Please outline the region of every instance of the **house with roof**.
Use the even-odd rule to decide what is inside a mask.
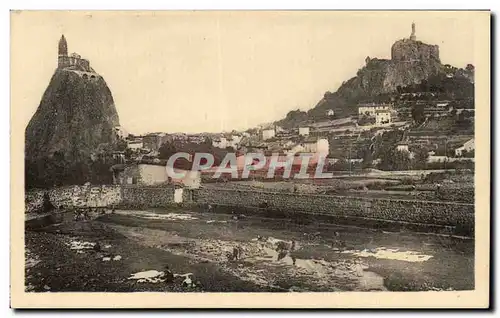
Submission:
[[[303,126],[299,127],[299,135],[302,136],[308,136],[310,132],[310,127],[308,126]]]
[[[409,143],[407,142],[398,142],[396,145],[396,150],[398,151],[402,151],[409,152]]]
[[[475,150],[475,143],[474,138],[467,141],[461,146],[455,149],[455,156],[460,157],[464,155],[465,153],[470,152]]]
[[[262,140],[267,140],[272,138],[275,137],[276,133],[274,126],[273,128],[270,128],[262,130]]]
[[[388,124],[392,122],[392,113],[390,109],[383,109],[375,111],[376,125],[381,125]]]
[[[113,184],[130,185],[141,185],[145,186],[164,185],[175,185],[190,188],[199,188],[201,181],[201,175],[199,171],[195,171],[180,169],[174,167],[173,170],[180,177],[170,177],[166,170],[166,161],[160,160],[162,161],[138,162],[127,164],[117,164],[111,167],[111,171],[113,175]]]
[[[374,117],[376,116],[376,112],[382,110],[391,110],[393,105],[389,104],[384,104],[368,103],[366,104],[359,104],[358,107],[358,115],[361,116],[365,115],[368,116]]]

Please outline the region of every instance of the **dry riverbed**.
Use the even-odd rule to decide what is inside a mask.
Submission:
[[[153,210],[143,211],[121,210],[90,221],[66,222],[36,231],[26,232],[26,290],[39,292],[58,291],[174,291],[185,292],[200,291],[217,292],[240,291],[306,291],[433,290],[460,290],[473,288],[473,240],[411,233],[391,233],[366,229],[320,224],[298,225],[289,221],[247,217],[235,221],[228,215],[202,214],[179,210]],[[174,283],[168,283],[165,276],[167,266],[174,275]],[[235,247],[240,250],[240,258],[234,261],[229,256]]]

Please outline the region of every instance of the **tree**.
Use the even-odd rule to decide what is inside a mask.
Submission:
[[[204,141],[203,144],[207,145],[211,145],[210,146],[214,143],[213,142],[212,138],[207,136]]]
[[[472,127],[472,123],[471,121],[467,116],[463,110],[458,116],[457,120],[456,118],[456,123],[457,127],[464,130],[469,128]]]
[[[420,91],[423,92],[427,92],[429,89],[429,85],[427,81],[427,80],[423,79],[425,80],[422,80],[419,86],[420,86]]]
[[[349,170],[349,165],[348,161],[344,158],[341,158],[333,164],[333,170],[338,171],[344,171]]]
[[[380,154],[380,159],[379,168],[383,170],[392,171],[396,170],[398,171],[403,170],[407,170],[411,168],[411,164],[410,153],[407,151],[401,151],[397,150],[393,147],[385,151]]]
[[[395,151],[394,156],[393,170],[401,171],[402,170],[409,170],[411,166],[411,164],[410,153],[406,151]]]
[[[467,64],[466,69],[467,71],[472,72],[476,69],[475,68],[472,64]]]
[[[462,155],[462,157],[469,158],[474,158],[475,156],[475,150],[467,151],[468,150],[463,150]]]
[[[124,152],[124,154],[126,159],[130,159],[133,153],[132,149],[131,149],[127,147]]]
[[[411,114],[412,112],[412,117],[414,121],[417,125],[422,124],[425,120],[424,108],[423,105],[415,105],[412,107]]]
[[[127,142],[125,140],[121,139],[119,139],[117,143],[117,145],[116,149],[119,151],[125,151],[128,147]]]
[[[375,124],[376,120],[377,119],[373,117],[365,114],[363,114],[361,118],[358,121],[358,125],[363,126],[367,125],[371,125]]]
[[[166,142],[161,145],[159,149],[159,158],[162,159],[169,159],[170,157],[171,156],[177,152],[177,150],[174,144],[170,142]]]
[[[370,149],[366,149],[364,152],[362,164],[362,168],[371,168],[373,165],[373,158],[372,153]]]
[[[418,147],[414,152],[414,157],[413,159],[414,163],[413,167],[416,169],[426,169],[429,155],[428,153],[428,149],[427,149],[423,147]]]

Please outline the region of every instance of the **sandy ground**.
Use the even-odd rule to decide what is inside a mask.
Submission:
[[[461,290],[473,288],[474,241],[456,238],[412,233],[392,233],[359,228],[320,224],[299,225],[288,221],[247,217],[236,221],[228,215],[203,214],[180,210],[159,210],[137,211],[126,210],[103,216],[94,221],[67,222],[46,228],[40,231],[26,233],[26,290],[31,291],[280,291],[288,292],[301,291],[438,290]],[[173,274],[174,283],[166,283],[166,265]],[[241,253],[237,260],[229,257],[236,247]]]

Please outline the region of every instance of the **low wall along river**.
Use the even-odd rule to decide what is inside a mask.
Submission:
[[[220,207],[221,211],[228,210],[249,213],[266,211],[268,215],[284,216],[303,215],[313,218],[324,216],[354,220],[360,224],[367,224],[371,221],[382,221],[394,223],[405,223],[431,225],[442,227],[451,227],[459,229],[460,234],[472,234],[474,226],[474,204],[450,202],[351,197],[331,195],[315,195],[264,191],[202,188],[189,190],[170,187],[104,186],[75,186],[53,189],[48,191],[51,201],[54,205],[99,207],[120,205],[118,206],[138,208],[167,207],[177,204],[192,206],[208,206]],[[33,191],[26,193],[26,212],[34,212],[41,207],[44,191]]]

